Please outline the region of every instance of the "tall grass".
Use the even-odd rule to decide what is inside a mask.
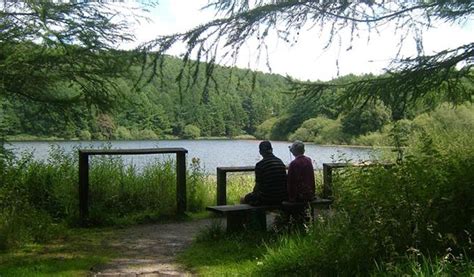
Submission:
[[[402,156],[403,160],[390,166],[375,166],[360,168],[349,168],[341,170],[333,177],[335,200],[332,212],[320,218],[307,233],[283,234],[273,241],[257,241],[245,247],[258,249],[257,256],[249,254],[242,258],[236,251],[221,252],[218,257],[200,261],[184,254],[183,262],[192,266],[202,275],[217,271],[236,275],[242,271],[254,276],[386,276],[474,276],[474,245],[473,241],[474,219],[474,146],[472,142],[474,122],[467,128],[460,130],[444,125],[439,128],[421,129],[410,135]],[[219,249],[222,242],[213,238],[204,243],[198,241],[191,250],[195,257]],[[218,266],[219,260],[232,260],[238,257],[241,262],[235,262],[228,266]],[[248,233],[250,239],[255,234]]]
[[[281,275],[335,275],[347,276],[356,275],[405,274],[423,276],[440,273],[445,275],[458,274],[468,276],[473,273],[472,258],[474,254],[473,233],[474,227],[474,148],[471,129],[460,132],[437,130],[430,132],[423,131],[412,137],[408,147],[405,151],[403,162],[387,167],[354,168],[341,171],[335,180],[335,194],[334,215],[315,225],[308,235],[292,235],[281,238],[280,243],[269,247],[261,266],[255,269],[255,274],[272,276]],[[438,257],[454,257],[448,262]],[[417,253],[417,259],[413,258],[411,253]]]
[[[25,153],[18,158],[12,157],[3,160],[2,173],[2,182],[0,186],[0,250],[16,246],[26,242],[48,240],[69,226],[75,226],[78,221],[78,159],[76,153],[65,153],[63,149],[55,147],[50,150],[50,158],[46,161],[34,160],[31,153]],[[100,156],[90,160],[89,220],[92,225],[121,225],[154,221],[173,215],[176,209],[176,185],[175,162],[171,160],[152,162],[139,169],[133,165],[126,165],[120,157]],[[201,211],[208,205],[215,203],[215,183],[211,183],[211,179],[203,173],[199,160],[193,159],[187,173],[187,186],[188,206],[190,211]]]

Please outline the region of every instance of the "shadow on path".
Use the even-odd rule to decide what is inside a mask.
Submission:
[[[120,258],[113,260],[107,264],[95,266],[91,271],[91,276],[190,276],[194,274],[187,271],[175,262],[176,255],[181,252],[190,245],[192,241],[199,232],[213,221],[218,219],[204,219],[195,221],[172,223],[147,225],[137,226],[125,229],[121,233],[118,237],[110,240],[105,239],[104,247],[111,248],[119,253]]]

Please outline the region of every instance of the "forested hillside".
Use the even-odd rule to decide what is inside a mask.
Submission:
[[[290,97],[284,93],[288,88],[286,81],[282,76],[271,74],[255,73],[240,69],[215,66],[212,78],[205,78],[205,65],[200,63],[200,72],[195,79],[184,76],[180,80],[176,80],[182,68],[182,60],[168,56],[162,67],[163,76],[152,79],[151,82],[135,85],[142,68],[138,65],[131,69],[135,74],[128,79],[121,78],[116,80],[119,90],[109,110],[105,111],[83,104],[78,104],[65,106],[54,103],[39,103],[12,96],[3,100],[4,132],[11,138],[39,138],[120,139],[148,139],[178,137],[186,138],[205,137],[232,137],[245,134],[253,134],[259,124],[272,117],[279,116],[286,107]],[[74,87],[59,87],[58,92],[73,94]],[[185,69],[184,74],[195,74]]]
[[[474,108],[469,104],[457,112],[457,117],[445,119],[452,111],[453,106],[443,105],[441,110],[435,111],[436,107],[449,100],[444,94],[436,92],[408,105],[399,102],[397,93],[384,101],[371,101],[363,105],[348,106],[340,101],[344,96],[344,90],[337,87],[317,97],[290,93],[290,83],[283,76],[214,65],[212,76],[206,73],[210,65],[191,63],[184,67],[181,59],[167,56],[156,77],[149,79],[151,67],[143,71],[141,64],[133,65],[129,78],[116,78],[115,85],[119,88],[108,96],[113,99],[107,110],[102,110],[82,100],[72,104],[49,102],[35,102],[17,95],[4,96],[2,100],[2,132],[9,139],[120,139],[156,139],[160,138],[237,137],[279,140],[300,140],[324,144],[391,145],[395,122],[399,125],[396,132],[406,134],[431,120],[463,124],[474,117]],[[332,84],[357,81],[367,76],[347,75],[331,81]],[[75,95],[76,86],[57,86],[57,94]]]

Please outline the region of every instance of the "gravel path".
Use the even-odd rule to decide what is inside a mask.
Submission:
[[[91,272],[91,276],[190,276],[194,275],[181,267],[175,261],[176,255],[185,249],[192,241],[199,231],[212,222],[212,218],[194,221],[174,223],[158,224],[130,227],[126,229],[116,238],[105,241],[104,247],[115,249],[120,254],[120,258],[113,260],[107,264],[94,267]]]

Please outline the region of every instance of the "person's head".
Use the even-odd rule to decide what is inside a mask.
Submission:
[[[272,146],[270,142],[271,141],[264,140],[266,141],[262,141],[259,145],[259,151],[262,156],[264,155],[271,154],[272,154],[273,148],[272,150]]]
[[[305,151],[304,145],[302,141],[296,140],[298,141],[294,141],[290,147],[289,145],[289,149],[292,154],[296,157],[296,156],[303,155]]]

